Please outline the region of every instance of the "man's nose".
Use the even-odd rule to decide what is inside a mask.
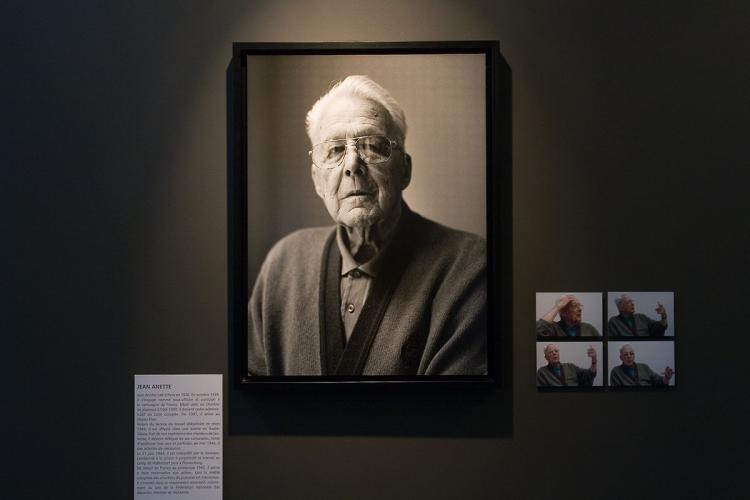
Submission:
[[[344,163],[344,174],[347,176],[361,176],[365,174],[365,166],[358,153],[356,146],[353,144],[349,144],[346,148]]]

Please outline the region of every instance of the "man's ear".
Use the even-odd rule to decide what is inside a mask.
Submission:
[[[324,194],[321,190],[320,187],[322,180],[317,177],[321,175],[319,171],[314,164],[311,164],[311,175],[314,185],[316,192],[320,198],[324,199]]]
[[[410,184],[412,171],[412,164],[410,155],[404,152],[403,155],[402,176],[400,189],[403,190]]]

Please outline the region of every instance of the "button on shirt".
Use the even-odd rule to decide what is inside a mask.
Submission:
[[[346,273],[342,273],[340,282],[341,304],[341,316],[347,341],[349,339],[363,307],[368,293],[370,284],[372,280],[370,276],[356,268]]]
[[[337,230],[337,243],[342,259],[340,283],[340,294],[341,300],[340,309],[343,327],[347,342],[353,331],[366,300],[372,283],[377,274],[381,262],[382,250],[371,260],[361,265],[356,262],[345,243],[343,234],[344,230],[343,226],[339,226]]]

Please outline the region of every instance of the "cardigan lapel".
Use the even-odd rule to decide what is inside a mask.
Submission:
[[[548,371],[552,374],[552,376],[560,382],[562,386],[567,386],[565,371],[563,366],[561,362],[560,367],[560,374],[558,375],[552,368],[548,363],[547,367]]]
[[[340,288],[341,256],[336,243],[336,229],[327,239],[324,249],[322,260],[319,295],[319,315],[320,355],[321,371],[322,375],[333,375],[340,361],[344,347],[345,337],[340,315]]]
[[[633,314],[632,321],[633,319],[632,324],[626,321],[624,317],[621,314],[616,317],[624,326],[627,329],[631,332],[632,336],[637,336],[637,330],[636,319],[634,315]]]
[[[385,251],[383,271],[374,279],[359,318],[350,337],[345,344],[340,312],[340,282],[341,256],[335,241],[335,230],[327,243],[323,258],[323,268],[321,273],[320,308],[320,328],[321,366],[323,375],[361,376],[374,340],[394,292],[403,273],[409,263],[415,247],[415,242],[420,241],[420,235],[416,233],[418,216],[412,212],[403,203],[401,219],[393,236],[393,240]]]

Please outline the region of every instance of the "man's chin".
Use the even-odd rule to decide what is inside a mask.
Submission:
[[[380,222],[381,218],[379,211],[372,208],[357,207],[347,211],[339,217],[339,222],[351,228],[355,228],[359,229],[369,227]]]

